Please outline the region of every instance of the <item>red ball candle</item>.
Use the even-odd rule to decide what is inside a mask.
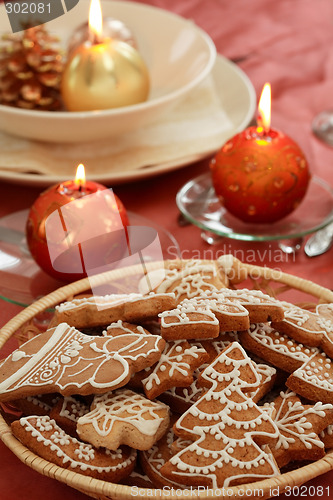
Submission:
[[[272,223],[281,219],[295,210],[305,196],[311,176],[309,170],[307,161],[300,147],[290,138],[281,132],[270,128],[270,87],[266,83],[259,104],[259,111],[258,126],[249,127],[226,142],[211,161],[210,166],[212,177],[213,185],[221,203],[231,214],[245,222],[252,223]]]
[[[77,211],[73,213],[73,224],[79,226],[86,223],[89,229],[93,224],[105,230],[105,243],[107,239],[108,249],[117,247],[117,238],[119,238],[119,231],[128,226],[129,222],[125,208],[121,201],[103,185],[92,181],[85,181],[84,166],[79,164],[75,180],[66,181],[49,188],[39,196],[30,209],[26,225],[26,235],[28,247],[32,256],[38,265],[49,275],[61,281],[70,282],[88,276],[78,257],[77,246],[69,249],[68,242],[61,234],[54,234],[54,240],[47,239],[45,224],[48,218],[52,213],[69,203],[103,190],[107,198],[110,192],[110,203],[107,211],[97,211],[91,214],[84,213],[81,218]],[[102,256],[103,248],[103,241],[101,237],[96,245],[92,238],[90,251]],[[56,248],[59,254],[59,261],[56,267],[52,261],[50,254],[50,245]],[[121,252],[118,247],[118,257],[121,258]]]

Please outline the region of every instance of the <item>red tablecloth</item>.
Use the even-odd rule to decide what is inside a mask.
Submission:
[[[325,109],[333,108],[331,101],[333,93],[333,5],[331,0],[282,0],[276,2],[263,0],[148,0],[141,2],[168,9],[193,20],[210,34],[216,45],[218,52],[231,59],[241,59],[239,64],[251,79],[258,94],[266,81],[271,81],[273,92],[273,126],[284,131],[299,143],[308,156],[312,171],[333,185],[333,150],[320,142],[311,135],[311,121],[315,114]],[[218,246],[210,247],[200,239],[200,229],[190,226],[180,228],[177,223],[178,212],[175,202],[175,194],[185,182],[200,173],[207,171],[208,159],[172,173],[135,183],[117,187],[115,191],[129,210],[148,218],[169,230],[176,237],[184,258],[198,257],[211,258],[218,253],[233,253],[239,258],[261,265],[268,265],[312,280],[332,289],[333,270],[332,261],[333,249],[320,257],[308,259],[302,251],[294,256],[282,255],[276,243],[243,243],[231,240],[223,240]],[[46,497],[50,500],[84,499],[88,497],[57,482],[39,475],[23,464],[0,442],[0,500],[38,500]],[[36,188],[12,185],[2,182],[0,186],[0,216],[29,207],[41,191]],[[316,498],[330,498],[333,494],[331,483],[333,479],[333,471],[306,484],[316,487],[291,494],[288,498],[302,496]],[[0,326],[19,311],[18,307],[1,301],[0,308]]]

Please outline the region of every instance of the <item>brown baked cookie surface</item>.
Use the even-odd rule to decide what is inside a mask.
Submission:
[[[165,341],[159,336],[132,333],[111,337],[107,336],[95,337],[84,335],[74,328],[63,323],[54,328],[31,339],[7,357],[5,361],[0,368],[0,401],[7,401],[31,395],[58,392],[64,395],[79,394],[83,395],[101,393],[126,385],[133,373],[142,370],[158,361],[165,345]]]
[[[133,448],[143,450],[149,449],[154,443],[160,439],[167,430],[169,426],[169,408],[163,403],[156,401],[150,401],[142,395],[127,389],[119,389],[118,391],[107,393],[100,396],[95,396],[91,406],[90,412],[79,418],[77,422],[77,432],[81,438],[95,446],[104,446],[109,449],[116,450],[121,445],[127,445]]]
[[[76,472],[106,481],[119,482],[129,474],[134,469],[136,458],[136,451],[126,447],[119,449],[114,452],[104,449],[98,449],[67,434],[58,426],[54,420],[47,416],[39,417],[32,416],[30,417],[24,417],[12,423],[11,428],[15,437],[21,441],[24,445],[39,456],[61,467],[69,469]]]

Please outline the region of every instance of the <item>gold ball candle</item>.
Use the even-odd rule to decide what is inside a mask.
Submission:
[[[149,74],[146,64],[138,51],[131,45],[122,41],[109,38],[102,38],[103,26],[102,15],[99,0],[92,0],[89,15],[90,39],[80,45],[70,53],[63,73],[61,89],[63,100],[68,111],[87,111],[109,109],[137,104],[146,100],[149,93]]]
[[[234,216],[247,223],[273,223],[283,218],[295,210],[305,196],[311,176],[309,171],[308,164],[303,152],[296,142],[282,132],[270,128],[270,109],[271,97],[270,86],[266,83],[259,104],[259,114],[257,126],[249,127],[226,142],[210,162],[210,168],[215,191],[222,205]]]

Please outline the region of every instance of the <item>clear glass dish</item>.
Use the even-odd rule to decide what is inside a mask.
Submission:
[[[64,285],[65,284],[52,278],[42,271],[31,256],[27,247],[25,236],[25,226],[28,215],[28,210],[23,210],[4,217],[0,219],[0,299],[25,307],[41,297]],[[153,255],[154,249],[149,247],[147,252],[145,252],[145,260],[156,260],[158,256],[164,259],[174,259],[177,255],[180,256],[180,252],[178,244],[173,235],[160,226],[146,218],[127,211],[129,218],[130,226],[148,227],[154,229],[157,233],[160,245],[163,255]]]
[[[323,180],[315,175],[311,179],[307,193],[303,201],[294,212],[279,221],[272,224],[251,224],[243,222],[232,215],[220,204],[212,185],[210,171],[187,182],[180,190],[177,195],[176,200],[179,210],[188,221],[206,231],[221,236],[244,241],[256,241],[285,240],[295,238],[301,238],[310,233],[315,232],[329,224],[333,219],[333,189]]]

